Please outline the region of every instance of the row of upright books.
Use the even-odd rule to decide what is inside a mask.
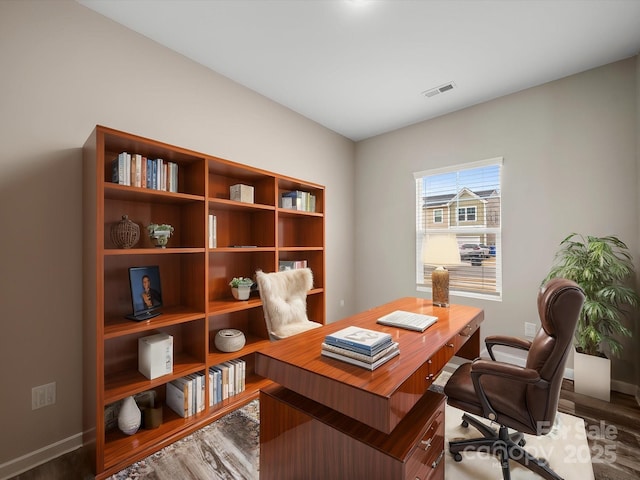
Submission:
[[[160,158],[154,159],[147,158],[139,154],[132,154],[125,152],[121,152],[112,162],[112,182],[117,184],[173,192],[178,192],[178,165],[174,162],[166,161]]]
[[[174,380],[166,384],[166,404],[181,417],[186,418],[203,411],[205,407],[205,374],[198,372]],[[246,362],[241,359],[234,359],[209,368],[209,403],[210,407],[244,391],[245,390]]]
[[[241,359],[234,359],[214,366],[209,368],[209,406],[212,406],[244,391],[246,378],[246,362]]]
[[[308,192],[296,190],[294,191],[285,192],[280,195],[280,207],[284,209],[288,209],[301,211],[314,212],[316,211],[316,196]]]
[[[205,378],[203,373],[195,373],[174,380],[166,384],[166,403],[172,410],[182,417],[186,418],[203,411],[205,407],[205,400],[204,396],[205,388]]]
[[[307,268],[308,265],[307,260],[279,260],[279,271],[283,271],[303,268]]]
[[[375,369],[400,354],[398,342],[394,342],[390,334],[358,327],[350,326],[326,336],[322,346],[321,355],[339,360],[371,370]]]

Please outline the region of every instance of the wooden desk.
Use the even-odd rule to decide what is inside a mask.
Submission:
[[[272,344],[256,354],[255,372],[281,385],[266,389],[261,394],[261,438],[260,479],[308,478],[339,478],[349,472],[350,478],[379,478],[384,464],[371,461],[379,452],[395,466],[386,471],[389,478],[417,478],[410,466],[416,456],[416,447],[437,423],[438,413],[444,409],[443,402],[433,394],[425,395],[431,383],[454,354],[471,358],[478,357],[480,348],[479,326],[483,319],[483,310],[473,307],[453,305],[449,308],[434,307],[430,300],[409,297],[397,300],[314,330]],[[400,344],[400,355],[373,371],[321,356],[321,345],[326,335],[351,325],[387,332]],[[375,324],[377,318],[395,310],[404,310],[438,316],[438,322],[422,333]],[[434,472],[443,472],[436,464]]]

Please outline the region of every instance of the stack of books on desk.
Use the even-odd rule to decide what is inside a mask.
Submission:
[[[357,327],[351,326],[326,336],[320,354],[371,370],[375,369],[400,353],[398,343],[393,341],[390,334]]]

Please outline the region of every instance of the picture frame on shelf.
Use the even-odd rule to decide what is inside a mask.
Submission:
[[[132,267],[129,268],[129,277],[132,305],[132,314],[126,316],[126,318],[136,321],[144,321],[155,317],[161,314],[160,310],[163,306],[161,282],[159,266],[153,265],[154,266]]]

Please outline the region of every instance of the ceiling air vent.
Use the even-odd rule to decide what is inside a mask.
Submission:
[[[455,83],[454,82],[450,82],[445,84],[422,92],[422,95],[428,98],[438,95],[438,94],[446,92],[453,89],[455,87]]]

